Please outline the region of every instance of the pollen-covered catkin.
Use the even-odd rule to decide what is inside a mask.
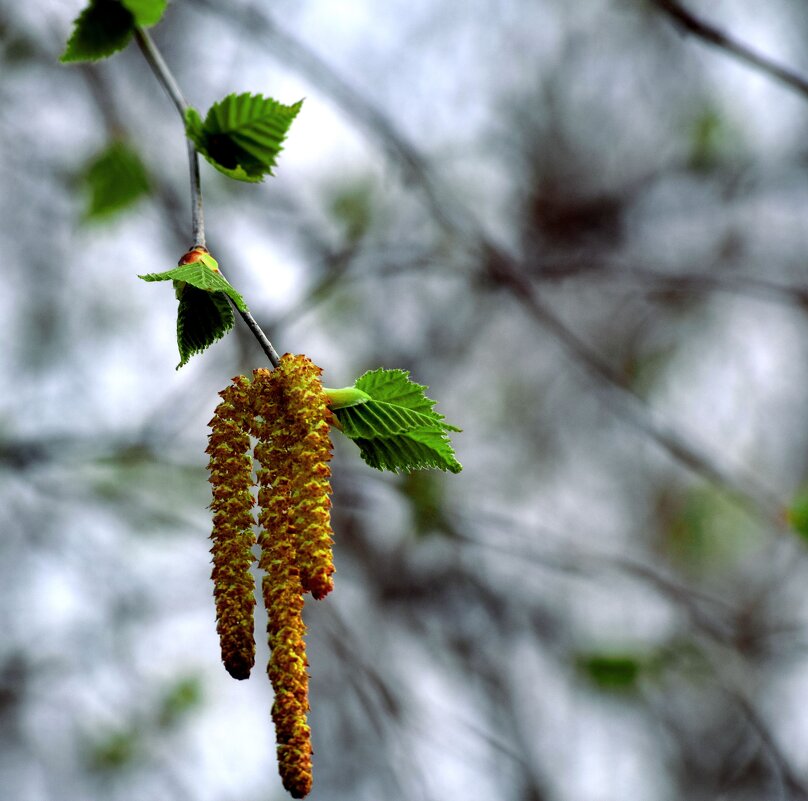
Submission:
[[[303,355],[292,356],[286,353],[272,377],[281,385],[284,394],[283,437],[287,443],[293,468],[289,475],[291,496],[291,523],[295,537],[295,545],[303,590],[320,600],[333,589],[332,529],[330,523],[331,491],[329,462],[332,457],[330,435],[331,413],[319,377],[323,371]]]
[[[302,798],[308,794],[312,786],[311,737],[306,717],[309,708],[307,661],[304,639],[305,627],[302,619],[303,597],[298,570],[293,561],[293,549],[289,538],[264,531],[261,536],[262,551],[261,566],[266,572],[262,582],[263,596],[268,612],[268,638],[271,651],[268,673],[274,692],[272,715],[276,733],[278,766],[283,785],[294,798]]]
[[[291,476],[294,470],[290,446],[293,440],[283,428],[284,394],[280,382],[265,370],[255,371],[255,417],[252,430],[257,439],[255,455],[261,466],[258,472],[261,535],[258,539],[262,549],[259,565],[265,573],[262,583],[263,596],[268,615],[268,637],[271,653],[267,671],[276,697],[271,711],[276,733],[278,765],[284,787],[295,798],[303,798],[311,790],[312,776],[310,730],[305,718],[309,708],[307,663],[304,640],[305,626],[302,619],[303,593],[298,566],[291,512]]]
[[[255,584],[250,569],[254,560],[251,550],[254,540],[253,530],[252,461],[250,454],[249,421],[251,416],[252,388],[248,378],[239,375],[221,394],[222,399],[210,423],[211,431],[206,452],[209,456],[209,480],[212,486],[213,529],[211,534],[215,607],[222,660],[229,674],[237,679],[247,679],[254,663],[255,651],[253,613],[255,602]]]

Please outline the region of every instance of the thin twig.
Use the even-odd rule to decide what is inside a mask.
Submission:
[[[795,90],[808,98],[808,79],[790,68],[777,63],[768,57],[755,51],[745,44],[725,33],[713,25],[698,17],[674,0],[652,0],[653,4],[677,23],[686,31],[723,50],[739,60],[753,67]]]
[[[177,82],[154,42],[146,31],[140,28],[135,28],[135,38],[145,58],[158,80],[167,92],[184,123],[186,111],[190,108]],[[204,217],[198,154],[192,141],[186,138],[189,158],[192,206],[192,221],[194,246],[205,247]],[[249,311],[243,311],[233,304],[236,310],[245,322],[273,366],[277,367],[280,362],[280,357],[268,338]]]
[[[808,788],[792,766],[789,758],[779,744],[766,720],[755,704],[750,698],[744,684],[748,683],[733,667],[732,662],[726,658],[725,649],[718,650],[709,648],[702,651],[714,675],[723,690],[740,711],[750,728],[757,735],[762,752],[767,758],[775,786],[776,799],[784,801],[794,801],[808,799]]]
[[[578,280],[594,281],[617,278],[631,281],[648,293],[659,292],[682,294],[713,292],[723,292],[769,302],[781,302],[796,306],[804,312],[808,312],[808,284],[788,284],[725,271],[713,273],[706,269],[702,272],[670,272],[663,268],[635,266],[622,260],[605,259],[601,254],[585,252],[570,259],[538,260],[532,270],[529,277],[533,282],[555,284]]]
[[[175,106],[184,124],[186,111],[190,108],[168,66],[147,31],[140,28],[135,28],[135,37],[141,51],[158,80],[165,89]],[[205,237],[203,204],[198,156],[193,142],[186,137],[186,141],[188,153],[191,190],[193,245],[205,247]]]
[[[264,352],[274,367],[278,367],[280,362],[280,358],[273,346],[262,330],[249,311],[243,311],[235,307],[255,337]]]
[[[111,133],[123,130],[124,126],[120,119],[107,87],[101,74],[97,70],[86,69],[84,74],[104,117],[106,123]],[[252,316],[249,311],[243,312],[233,303],[234,309],[241,315],[244,320],[273,366],[277,367],[279,363],[279,357],[273,346]],[[177,218],[175,211],[175,205],[163,190],[158,193],[158,200],[163,204],[167,219],[173,221],[178,238],[182,241],[184,237],[181,224]]]
[[[205,238],[204,215],[198,155],[194,145],[191,140],[186,138],[186,144],[188,152],[192,205],[192,229],[194,246],[205,247],[206,243]]]
[[[185,99],[177,82],[148,32],[140,28],[135,28],[135,38],[144,56],[158,80],[168,93],[180,116],[183,120],[186,112],[190,106]]]
[[[641,582],[683,609],[697,628],[716,642],[723,645],[730,645],[736,635],[730,620],[731,605],[725,600],[684,584],[659,568],[634,558],[600,550],[576,548],[567,538],[544,526],[531,528],[530,545],[525,545],[523,540],[512,536],[505,539],[491,536],[493,532],[500,532],[509,529],[518,534],[524,525],[521,521],[481,509],[451,509],[449,514],[451,539],[468,546],[488,550],[513,559],[523,564],[533,564],[573,576],[588,579],[613,572]],[[486,536],[482,538],[468,533],[481,525],[486,530]],[[717,614],[707,613],[702,606],[711,606]],[[541,549],[535,546],[534,542],[542,542]]]

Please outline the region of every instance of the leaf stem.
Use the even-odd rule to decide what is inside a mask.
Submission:
[[[136,26],[135,38],[143,55],[159,82],[163,86],[176,108],[184,124],[186,111],[190,108],[177,82],[153,40],[146,30]],[[191,192],[193,243],[193,247],[206,247],[202,196],[198,154],[193,143],[186,137],[189,161]],[[249,311],[242,311],[233,303],[236,310],[245,322],[273,366],[278,367],[280,358],[276,350]]]
[[[341,388],[333,388],[323,387],[323,391],[327,398],[329,407],[333,410],[341,408],[345,408],[365,403],[372,398],[365,392],[353,386]]]
[[[189,106],[168,66],[147,31],[139,27],[135,27],[135,38],[140,49],[151,69],[172,100],[184,124],[185,114]],[[186,137],[188,153],[191,191],[193,246],[205,247],[205,236],[203,204],[198,156],[193,143]]]

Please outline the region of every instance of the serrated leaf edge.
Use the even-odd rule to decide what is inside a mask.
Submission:
[[[223,298],[224,293],[210,292],[211,299],[222,316],[222,328],[202,345],[198,347],[183,348],[184,336],[184,329],[182,323],[182,317],[178,307],[177,322],[177,339],[181,360],[174,370],[178,370],[190,361],[192,356],[202,353],[225,336],[234,327],[235,319],[229,303]],[[184,301],[180,300],[179,304],[181,308]]]
[[[187,109],[185,115],[186,134],[198,151],[215,169],[233,179],[245,182],[257,183],[262,182],[267,175],[272,175],[287,135],[288,128],[294,120],[302,107],[303,99],[291,105],[283,104],[273,98],[256,93],[245,92],[235,93],[229,94],[211,106],[203,120],[198,110],[191,108]],[[239,128],[227,129],[219,125],[218,114],[222,106],[227,103],[247,102],[247,100],[272,104],[272,111],[288,112],[288,119],[284,121],[281,132],[277,133],[275,151],[270,161],[266,161],[260,152],[257,156],[252,138],[239,134]],[[233,168],[227,167],[218,162],[209,154],[207,138],[210,135],[227,136],[240,148],[254,157],[259,165],[249,168],[241,164]]]
[[[73,26],[63,52],[59,59],[60,63],[65,64],[88,62],[92,63],[109,57],[126,48],[131,40],[134,29],[135,18],[131,11],[120,2],[121,8],[131,16],[132,22],[129,31],[125,34],[120,42],[114,46],[102,50],[92,55],[86,55],[78,56],[69,54],[80,31],[82,22],[93,10],[99,0],[90,0],[73,21]]]
[[[154,282],[172,280],[183,281],[201,290],[211,292],[221,292],[231,298],[238,309],[244,312],[248,311],[247,305],[240,293],[231,285],[217,269],[213,269],[201,259],[198,261],[184,264],[165,272],[138,275],[139,279],[149,282]],[[195,275],[205,276],[207,284]],[[200,268],[205,273],[199,273]]]

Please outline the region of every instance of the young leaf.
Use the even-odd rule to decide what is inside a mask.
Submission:
[[[167,0],[90,0],[89,4],[74,22],[74,29],[60,60],[64,63],[80,61],[92,61],[107,57],[124,48],[128,43],[136,26],[147,27],[154,25],[161,19],[167,4]]]
[[[208,256],[192,263],[184,264],[166,272],[141,275],[137,276],[147,282],[171,280],[188,284],[196,288],[210,293],[223,294],[231,298],[240,311],[248,311],[247,306],[243,298],[221,274],[218,270],[218,265],[214,268],[210,264],[216,265],[215,260]]]
[[[74,29],[60,60],[64,63],[84,61],[93,61],[107,57],[124,48],[130,40],[134,26],[134,18],[131,12],[116,0],[92,0],[74,22]]]
[[[177,339],[181,360],[176,369],[185,365],[192,355],[202,352],[225,335],[234,325],[234,317],[232,309],[224,293],[201,290],[191,285],[185,287],[179,300],[177,323]]]
[[[462,468],[456,459],[447,432],[461,430],[444,422],[444,417],[433,410],[435,403],[423,393],[428,387],[411,382],[406,371],[378,369],[364,374],[355,383],[355,388],[367,394],[370,399],[365,402],[333,410],[342,428],[343,433],[356,443],[364,460],[372,467],[382,470],[403,471],[431,468],[459,472]]]
[[[186,113],[186,133],[198,150],[216,169],[234,179],[250,182],[261,182],[266,175],[271,175],[289,127],[301,108],[302,100],[288,107],[270,98],[244,93],[239,95],[231,94],[211,107],[203,121],[199,113],[191,107]]]
[[[84,179],[89,196],[87,209],[85,215],[85,219],[98,219],[112,216],[133,204],[150,190],[148,177],[144,166],[138,155],[129,145],[122,141],[115,141],[97,155],[86,168]]]
[[[179,303],[177,326],[177,337],[181,360],[176,369],[187,363],[191,356],[204,350],[227,333],[234,326],[234,316],[228,297],[240,311],[247,311],[246,304],[241,296],[220,273],[217,261],[203,248],[194,248],[183,256],[178,267],[162,273],[140,275],[140,279],[150,282],[172,280]]]
[[[444,420],[443,416],[432,411],[436,402],[423,394],[428,387],[411,381],[407,371],[396,369],[389,370],[382,368],[373,371],[369,371],[362,375],[355,383],[356,388],[361,389],[377,401],[383,401],[390,404],[415,411],[432,414],[436,420]],[[459,431],[461,430],[450,426],[446,426],[449,430]]]

